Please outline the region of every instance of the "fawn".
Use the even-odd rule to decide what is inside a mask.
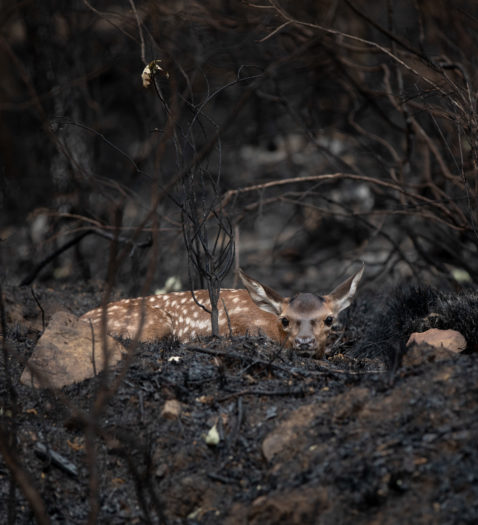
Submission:
[[[300,293],[289,298],[284,298],[275,291],[239,270],[239,275],[246,289],[221,289],[218,304],[220,335],[255,335],[262,334],[277,342],[301,351],[312,353],[318,358],[323,358],[327,336],[338,314],[350,305],[364,270],[363,265],[360,270],[338,286],[329,295],[321,296],[310,293]],[[210,308],[209,293],[205,290],[196,290],[122,300],[108,304],[106,308],[107,332],[113,335],[129,338],[137,337],[141,341],[152,341],[171,335],[178,338],[180,342],[189,342],[200,336],[211,335],[211,323],[210,314],[205,310]],[[84,314],[80,319],[91,323],[96,329],[101,323],[103,308],[97,308]]]

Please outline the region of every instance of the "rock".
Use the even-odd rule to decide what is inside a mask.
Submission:
[[[221,439],[219,432],[217,428],[217,424],[216,423],[209,429],[208,433],[204,436],[205,442],[208,446],[216,446],[220,443]]]
[[[19,380],[23,384],[37,388],[59,388],[95,376],[105,368],[105,356],[102,349],[101,336],[99,331],[95,331],[93,345],[93,337],[90,325],[81,321],[74,315],[63,311],[59,311],[53,315],[45,331],[40,338]],[[108,367],[114,366],[122,357],[126,350],[121,344],[107,335],[108,359]]]
[[[453,330],[442,330],[433,328],[421,333],[412,333],[407,343],[407,347],[413,344],[425,343],[431,346],[444,349],[456,353],[460,353],[466,349],[467,343],[464,337],[460,332]]]
[[[463,352],[467,346],[467,342],[460,332],[453,330],[442,330],[433,328],[421,333],[412,333],[407,343],[408,350],[403,359],[403,364],[407,366],[412,366],[417,365],[425,361],[438,361],[450,358],[450,354]]]
[[[234,525],[238,523],[246,523],[252,525],[258,525],[268,523],[286,523],[290,525],[301,525],[305,523],[331,523],[336,521],[322,520],[327,510],[333,503],[330,498],[329,489],[325,486],[319,485],[312,487],[303,487],[296,489],[274,492],[259,496],[251,503],[244,504],[238,503],[234,504],[229,514],[224,521],[225,525]]]
[[[303,406],[286,414],[282,420],[264,439],[262,443],[262,452],[267,462],[287,461],[287,457],[294,457],[301,448],[312,422],[318,419],[326,418],[341,424],[350,419],[357,419],[370,401],[370,391],[366,388],[355,388],[352,394],[349,390],[342,394],[333,409],[333,415],[330,414],[331,404],[326,401]],[[375,412],[372,417],[378,417]]]
[[[175,399],[171,399],[166,401],[161,412],[161,417],[172,420],[176,419],[180,416],[182,409],[182,405],[179,401]]]
[[[321,407],[315,406],[305,406],[300,408],[288,415],[288,417],[266,436],[262,444],[262,451],[266,460],[270,462],[275,456],[281,454],[286,448],[294,448],[295,443],[303,433],[304,430],[313,418],[317,410],[320,410]]]

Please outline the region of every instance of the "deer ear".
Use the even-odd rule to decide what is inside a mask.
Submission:
[[[239,269],[239,275],[251,298],[258,307],[264,311],[278,315],[280,315],[282,311],[282,304],[285,299],[272,289],[262,284],[258,281],[252,278]]]
[[[361,269],[345,281],[339,285],[327,296],[336,312],[338,313],[345,309],[350,305],[357,290],[357,286],[361,279],[364,271],[365,266],[363,263]]]

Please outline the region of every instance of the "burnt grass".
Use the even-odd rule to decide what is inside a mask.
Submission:
[[[202,341],[186,346],[170,340],[130,346],[131,358],[110,372],[57,391],[34,390],[18,382],[25,362],[41,332],[41,314],[25,289],[6,300],[7,326],[6,342],[7,360],[3,362],[0,411],[3,445],[0,463],[0,514],[2,522],[31,523],[36,520],[22,490],[10,480],[12,460],[17,472],[28,473],[28,482],[41,497],[45,511],[52,523],[85,523],[96,518],[99,523],[258,523],[355,523],[478,523],[478,362],[475,354],[442,356],[439,360],[430,348],[423,347],[423,360],[411,366],[399,366],[393,373],[377,358],[365,359],[347,354],[362,332],[350,315],[346,325],[337,329],[332,353],[322,362],[285,350],[260,337]],[[95,298],[81,292],[43,290],[36,293],[40,303],[70,304],[78,315],[91,306]],[[179,413],[169,413],[171,401],[179,402]],[[217,431],[216,443],[207,443],[212,427]],[[119,377],[118,388],[111,389]]]

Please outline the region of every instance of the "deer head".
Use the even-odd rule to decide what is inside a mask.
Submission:
[[[287,346],[310,353],[314,352],[317,358],[323,358],[327,337],[338,314],[350,305],[364,270],[364,265],[360,270],[335,288],[332,292],[324,296],[320,296],[312,293],[301,293],[285,298],[272,289],[266,286],[239,270],[239,275],[251,298],[258,307],[262,310],[276,315],[278,328]]]

